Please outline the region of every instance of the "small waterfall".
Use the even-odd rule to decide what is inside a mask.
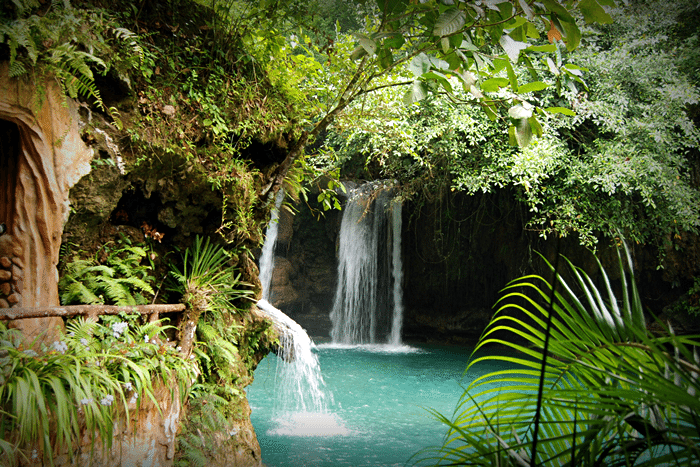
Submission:
[[[298,413],[326,413],[332,395],[328,395],[324,390],[325,383],[321,374],[320,367],[317,356],[312,350],[315,346],[303,328],[297,323],[263,298],[256,305],[272,319],[281,329],[280,343],[276,376],[277,389],[276,412],[281,414]]]
[[[280,189],[276,196],[275,205],[271,213],[271,218],[266,231],[266,236],[259,262],[259,277],[261,282],[262,292],[262,299],[269,300],[270,289],[272,277],[272,273],[274,268],[275,248],[277,242],[279,211],[285,195],[284,190]]]
[[[275,205],[266,233],[266,237],[259,262],[263,298],[257,302],[258,308],[271,318],[280,333],[280,346],[278,354],[275,382],[276,401],[274,409],[279,418],[283,429],[289,429],[291,434],[302,435],[325,435],[330,431],[325,428],[332,427],[337,433],[339,426],[328,414],[328,408],[332,403],[332,394],[326,391],[317,356],[313,351],[315,345],[303,328],[291,318],[269,303],[270,287],[274,263],[274,254],[277,235],[279,210],[285,194],[281,190],[277,195]],[[304,423],[301,429],[297,422]],[[290,420],[295,422],[290,426]]]
[[[389,190],[366,185],[353,191],[344,209],[339,238],[339,248],[338,281],[333,309],[331,313],[332,327],[331,336],[334,343],[349,344],[362,344],[385,343],[400,345],[403,316],[402,290],[401,231],[401,203],[391,199]]]

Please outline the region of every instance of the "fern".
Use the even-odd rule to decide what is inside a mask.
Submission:
[[[128,29],[124,28],[115,28],[114,33],[117,38],[124,41],[128,43],[132,50],[139,58],[139,63],[143,64],[145,59],[145,54],[143,49],[136,41],[137,35]]]
[[[128,246],[117,249],[113,249],[105,247],[108,254],[103,264],[99,264],[95,258],[85,259],[76,258],[65,266],[63,276],[59,282],[59,287],[61,302],[65,305],[80,303],[89,304],[106,303],[124,306],[131,306],[144,304],[148,303],[147,297],[155,295],[152,285],[154,278],[149,275],[150,267],[146,265],[141,265],[141,261],[147,256],[147,252],[142,248],[137,246]]]
[[[76,98],[80,95],[93,98],[100,109],[104,110],[104,105],[94,80],[93,72],[89,63],[99,66],[102,70],[106,71],[108,67],[104,61],[92,54],[82,51],[76,49],[76,46],[68,43],[63,43],[51,49],[47,59],[50,64],[54,66],[58,77],[65,92],[72,98]]]

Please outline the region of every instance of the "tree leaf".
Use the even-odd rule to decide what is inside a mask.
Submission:
[[[519,87],[517,92],[520,94],[539,91],[547,88],[549,85],[543,82],[537,81],[531,82],[526,84]]]
[[[363,34],[355,33],[361,47],[370,55],[375,55],[377,46],[376,42],[367,36]]]
[[[381,12],[389,16],[399,14],[405,10],[409,0],[377,0],[377,4]]]
[[[453,8],[446,11],[438,17],[433,30],[433,35],[440,37],[452,34],[464,27],[465,23],[465,15],[463,11],[457,8]]]
[[[528,118],[528,122],[532,131],[533,132],[535,136],[540,137],[543,135],[543,130],[541,125],[534,114],[532,116]]]
[[[530,20],[534,19],[534,13],[532,9],[529,5],[526,0],[519,0],[519,4],[528,20]]]
[[[357,60],[368,54],[367,53],[366,50],[361,46],[357,46],[353,51],[350,56],[351,60]]]
[[[545,45],[535,45],[529,46],[525,49],[526,51],[539,52],[544,52],[551,53],[556,51],[556,45],[552,44],[547,44]]]
[[[431,64],[430,56],[429,58],[425,53],[421,53],[414,57],[409,65],[409,69],[415,77],[421,76],[425,73],[430,70]]]
[[[520,120],[525,119],[525,120],[531,117],[533,112],[531,106],[527,106],[523,104],[519,104],[512,107],[508,110],[508,114],[510,118]]]
[[[481,90],[485,92],[497,92],[501,87],[505,87],[509,84],[509,80],[505,78],[492,78],[482,82],[480,85]]]
[[[595,22],[599,23],[608,24],[612,23],[613,21],[612,17],[608,14],[596,0],[581,0],[578,5],[578,7],[584,17],[585,22],[588,24]]]
[[[565,22],[569,22],[574,23],[575,21],[567,9],[554,0],[541,0],[541,1],[549,11],[555,14],[559,18]]]
[[[409,106],[416,102],[419,102],[427,97],[428,93],[427,85],[423,82],[419,80],[415,80],[409,89],[404,95],[403,99],[403,103],[407,106]]]
[[[510,62],[508,60],[506,63],[507,74],[510,82],[510,84],[514,92],[518,92],[518,87],[517,78],[513,69]]]
[[[559,113],[570,116],[574,116],[576,115],[575,111],[572,110],[564,107],[549,107],[542,109],[545,111],[551,113]]]
[[[506,53],[511,61],[515,63],[518,59],[521,50],[525,49],[529,46],[526,43],[518,41],[513,40],[509,35],[504,35],[500,37],[499,43]]]
[[[518,120],[515,125],[515,136],[518,146],[522,147],[526,147],[530,142],[532,138],[533,134],[532,129],[530,125],[529,118],[524,118]]]

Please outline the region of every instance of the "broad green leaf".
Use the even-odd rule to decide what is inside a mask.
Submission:
[[[356,33],[355,35],[359,42],[361,47],[365,49],[366,52],[370,55],[374,55],[377,47],[376,42],[367,36],[363,34]]]
[[[430,71],[421,76],[422,79],[437,81],[448,93],[452,93],[452,87],[449,82],[449,81],[445,75],[439,72],[435,71]]]
[[[393,61],[393,57],[392,53],[390,49],[385,47],[380,49],[378,54],[380,65],[383,69],[385,69],[392,65]]]
[[[517,92],[521,94],[539,91],[547,88],[549,85],[543,82],[535,81],[536,82],[531,82],[524,85],[520,85]]]
[[[570,63],[565,65],[562,67],[570,71],[571,73],[577,76],[583,76],[582,72],[586,71],[590,71],[587,68],[578,66]]]
[[[528,20],[533,20],[534,18],[534,13],[532,9],[526,0],[519,0],[519,4],[524,13]]]
[[[532,116],[528,118],[528,121],[531,129],[535,136],[540,137],[543,135],[543,130],[541,125],[534,115],[532,115]]]
[[[419,80],[415,80],[407,92],[404,95],[403,99],[403,103],[407,106],[409,106],[416,102],[419,102],[427,97],[428,93],[427,85],[423,82]]]
[[[575,116],[576,114],[573,110],[563,107],[548,107],[543,109],[545,111],[551,113],[559,113],[570,116]]]
[[[357,46],[353,51],[350,56],[351,60],[357,60],[363,57],[367,54],[366,50],[361,46]]]
[[[566,36],[566,42],[567,50],[571,52],[577,48],[580,43],[581,33],[578,27],[575,22],[562,22],[563,29]]]
[[[388,16],[396,15],[399,14],[405,10],[409,0],[377,0],[377,5],[382,13],[384,13]]]
[[[465,26],[465,15],[463,11],[455,7],[444,12],[437,20],[434,27],[433,32],[434,35],[439,37],[449,35],[458,31]]]
[[[569,22],[574,23],[575,21],[567,9],[561,5],[555,0],[542,0],[542,2],[547,9],[548,10],[553,13],[564,22]]]
[[[518,87],[517,78],[512,66],[510,62],[506,62],[506,65],[507,73],[511,87],[515,93],[518,91]]]
[[[508,86],[509,82],[507,78],[493,78],[486,80],[480,84],[481,90],[485,92],[496,92],[502,87]]]
[[[529,46],[525,49],[526,51],[539,52],[544,52],[551,53],[556,51],[556,45],[552,44],[547,44],[545,45],[535,45]]]
[[[612,18],[602,7],[596,0],[581,0],[578,5],[578,7],[584,17],[585,22],[590,24],[594,22],[606,24],[609,24],[613,22]]]
[[[520,51],[528,47],[526,43],[513,40],[509,35],[503,35],[499,41],[499,43],[506,53],[512,62],[517,62]]]
[[[448,37],[442,37],[441,42],[442,50],[444,53],[448,53],[450,49],[450,42]]]
[[[510,118],[515,119],[527,119],[531,117],[533,112],[532,111],[532,106],[524,104],[519,104],[512,107],[508,110],[508,114]]]
[[[430,58],[425,53],[421,53],[414,57],[409,65],[409,69],[415,77],[418,77],[429,71],[431,66],[431,62]]]
[[[384,45],[391,48],[396,49],[400,48],[405,42],[403,35],[398,33],[394,33],[391,37],[387,38],[384,42]]]

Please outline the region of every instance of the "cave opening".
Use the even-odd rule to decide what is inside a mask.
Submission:
[[[15,200],[21,140],[18,126],[14,123],[6,120],[0,119],[0,224],[4,224],[6,228],[0,228],[4,234],[9,234],[12,232],[16,215],[16,209]],[[6,253],[0,251],[0,254],[6,255]]]

